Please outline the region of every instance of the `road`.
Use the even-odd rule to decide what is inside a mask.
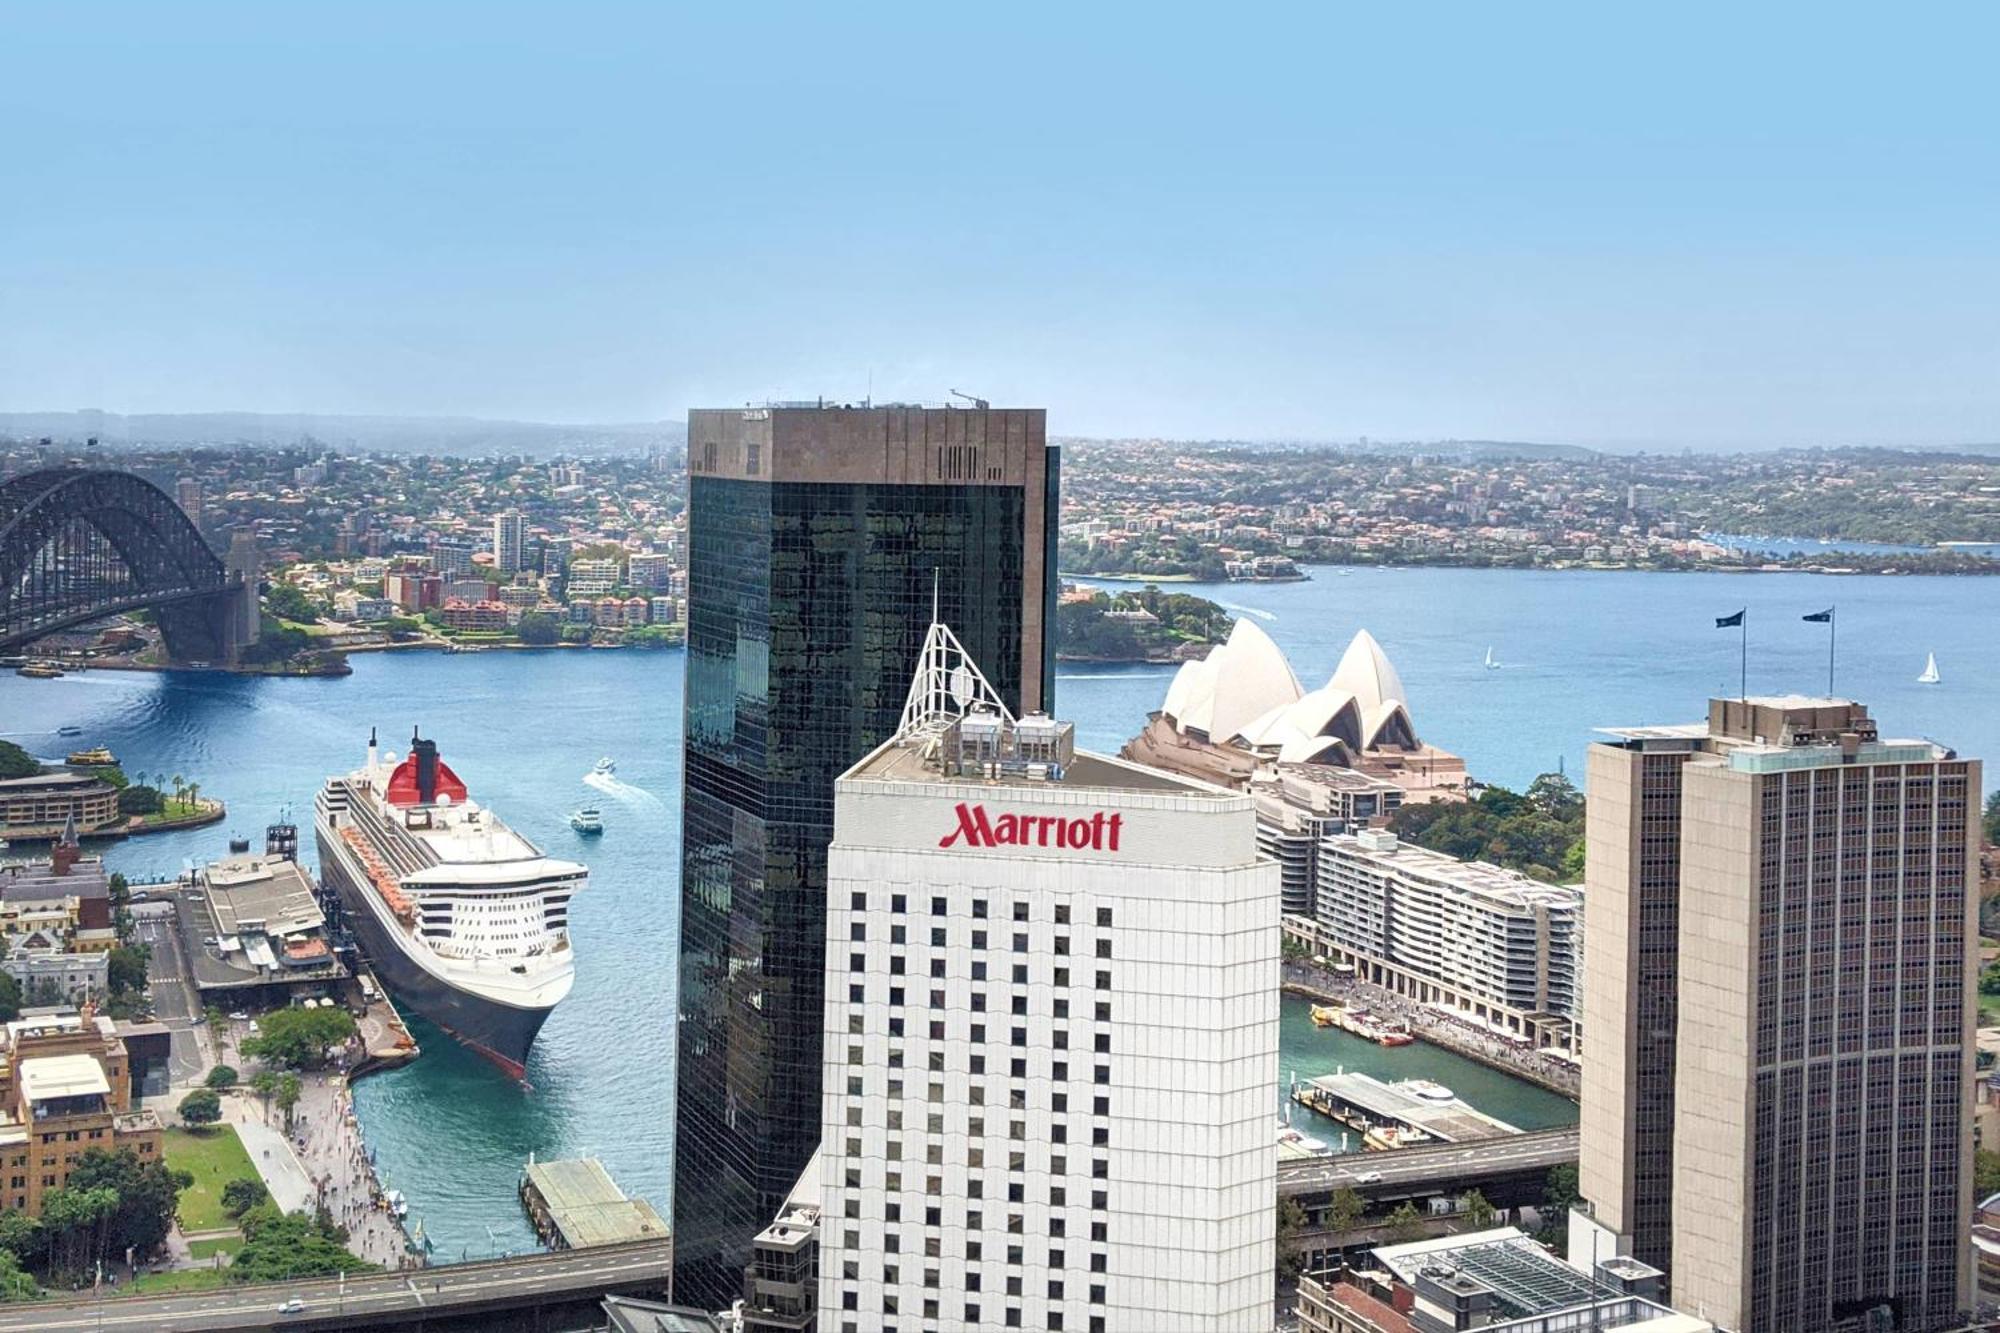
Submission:
[[[1282,1162],[1278,1170],[1279,1194],[1286,1197],[1326,1193],[1351,1185],[1364,1194],[1375,1188],[1475,1179],[1480,1176],[1543,1170],[1577,1161],[1579,1134],[1574,1127],[1519,1134],[1467,1144],[1438,1144],[1388,1151],[1344,1154],[1328,1158]],[[1380,1176],[1364,1183],[1362,1176]]]
[[[343,1288],[334,1280],[248,1285],[180,1296],[77,1299],[22,1306],[0,1306],[0,1333],[46,1333],[53,1330],[124,1330],[128,1333],[195,1333],[208,1330],[395,1326],[397,1316],[475,1311],[484,1304],[516,1298],[641,1289],[670,1279],[671,1242],[647,1242],[347,1279]],[[307,1306],[299,1315],[279,1315],[276,1306],[296,1294]]]
[[[169,1079],[174,1086],[198,1084],[208,1063],[200,1047],[203,1013],[175,922],[175,903],[154,901],[133,905],[134,925],[139,941],[151,947],[148,978],[155,1015],[170,1031]]]

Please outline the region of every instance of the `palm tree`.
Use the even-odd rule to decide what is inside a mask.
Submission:
[[[176,773],[170,778],[176,804],[181,801],[185,785],[182,775]]]
[[[199,801],[200,783],[191,783],[187,789],[187,801],[191,807],[199,808]]]

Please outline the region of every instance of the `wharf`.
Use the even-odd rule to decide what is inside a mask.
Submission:
[[[1518,1129],[1471,1106],[1440,1086],[1415,1079],[1389,1084],[1364,1073],[1342,1073],[1316,1077],[1293,1086],[1296,1101],[1370,1138],[1386,1128],[1401,1147],[1427,1142],[1465,1143],[1517,1134]]]
[[[413,1060],[420,1054],[420,1049],[393,1004],[365,968],[357,973],[357,983],[362,994],[364,1006],[356,1021],[363,1054],[349,1072],[349,1078],[357,1078],[367,1073],[397,1067]]]
[[[626,1197],[596,1158],[527,1163],[519,1187],[520,1200],[542,1242],[553,1249],[570,1249],[668,1237],[668,1227],[648,1202]]]

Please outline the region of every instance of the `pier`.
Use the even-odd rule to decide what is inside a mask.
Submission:
[[[669,1229],[651,1205],[644,1200],[627,1198],[596,1158],[528,1163],[518,1188],[519,1197],[539,1238],[552,1249],[561,1250],[645,1240],[666,1240]]]
[[[1517,1134],[1517,1128],[1480,1111],[1439,1085],[1413,1080],[1390,1084],[1363,1073],[1339,1073],[1317,1077],[1293,1085],[1293,1097],[1297,1102],[1361,1134],[1370,1148],[1406,1147],[1426,1143],[1462,1144]]]

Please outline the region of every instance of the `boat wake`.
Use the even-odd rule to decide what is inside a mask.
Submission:
[[[1235,611],[1254,616],[1266,621],[1274,621],[1278,619],[1277,614],[1258,608],[1226,602],[1218,602],[1217,604],[1228,610]]]
[[[662,804],[659,798],[644,789],[625,782],[615,776],[593,772],[583,776],[583,783],[626,805],[647,808],[659,808]]]

